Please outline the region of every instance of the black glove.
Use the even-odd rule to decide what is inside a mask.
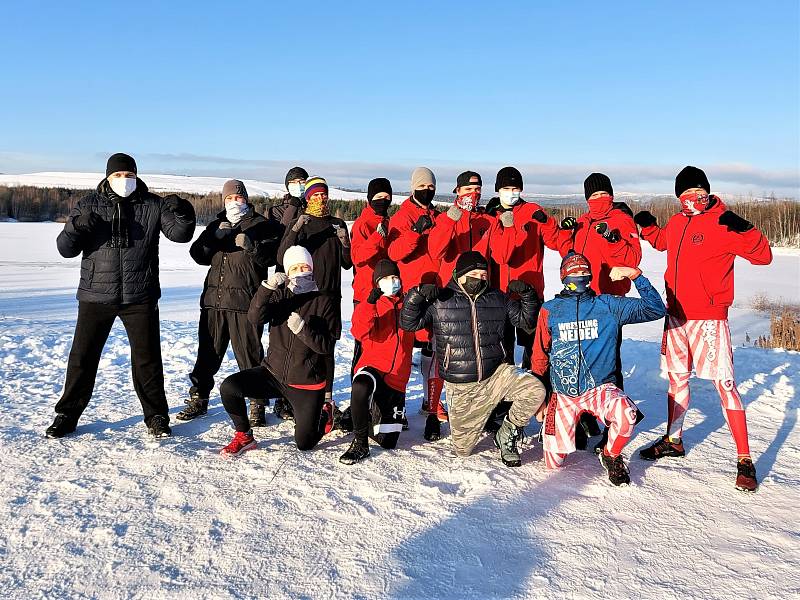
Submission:
[[[615,229],[610,231],[606,222],[600,222],[595,225],[594,228],[604,239],[610,243],[615,243],[621,240],[619,231]]]
[[[634,217],[634,222],[638,225],[643,228],[649,227],[657,224],[657,221],[654,215],[653,215],[648,211],[639,211]]]
[[[439,294],[439,288],[434,284],[420,284],[418,287],[419,293],[429,302],[433,302],[438,298]]]
[[[187,201],[175,194],[170,194],[162,199],[162,203],[166,208],[177,216],[184,217],[189,215],[186,204],[190,204]]]
[[[509,291],[520,295],[523,295],[529,292],[533,289],[530,285],[520,280],[514,280],[509,283],[508,288]]]
[[[546,212],[545,214],[543,210],[539,209],[540,210],[535,211],[532,216],[534,220],[538,222],[543,224],[546,223],[548,218]]]
[[[289,205],[300,208],[301,206],[302,208],[302,201],[300,198],[296,198],[292,196],[290,196],[288,202]]]
[[[621,201],[617,202],[612,202],[612,206],[613,208],[621,211],[631,217],[635,216],[634,215],[630,207],[624,202]]]
[[[425,231],[429,229],[433,226],[433,221],[428,214],[422,214],[414,224],[411,229],[416,233],[421,234]]]
[[[753,224],[728,209],[718,219],[719,224],[727,227],[729,231],[733,231],[739,233],[744,233],[754,228]]]
[[[560,224],[560,229],[565,230],[573,230],[577,228],[577,220],[573,217],[570,216],[563,219]]]
[[[96,213],[91,211],[88,213],[84,213],[73,218],[73,228],[80,233],[90,233],[98,227],[104,220]]]
[[[366,301],[371,304],[375,304],[382,295],[382,291],[378,288],[371,289],[371,291]]]

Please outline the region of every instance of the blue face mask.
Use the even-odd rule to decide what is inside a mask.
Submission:
[[[591,275],[582,275],[578,276],[568,276],[563,280],[564,286],[566,291],[575,293],[577,294],[585,292],[589,289],[590,283],[592,278]]]

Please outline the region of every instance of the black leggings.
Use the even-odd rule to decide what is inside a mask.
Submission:
[[[391,449],[396,447],[404,416],[405,394],[388,386],[384,381],[382,373],[371,367],[364,367],[355,374],[352,385],[350,410],[352,415],[354,437],[364,442],[371,437],[384,448]],[[381,431],[375,432],[376,425]]]
[[[291,405],[294,413],[295,425],[295,442],[299,450],[311,450],[320,440],[323,434],[320,430],[321,412],[324,401],[324,390],[305,390],[290,387],[280,382],[263,366],[245,370],[227,377],[220,386],[220,393],[224,407],[232,420],[236,431],[245,432],[250,430],[250,425],[245,397],[259,397],[263,398],[284,397]]]

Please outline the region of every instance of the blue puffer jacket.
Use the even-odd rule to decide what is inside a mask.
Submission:
[[[660,296],[645,276],[641,275],[633,281],[641,297],[632,298],[603,294],[597,296],[591,291],[580,294],[563,292],[550,301],[545,302],[540,310],[533,350],[532,370],[536,373],[543,376],[549,367],[553,390],[558,393],[574,397],[602,384],[615,381],[616,351],[617,340],[622,325],[652,321],[665,316],[665,306]]]

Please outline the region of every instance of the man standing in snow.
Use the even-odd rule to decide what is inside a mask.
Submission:
[[[418,167],[411,174],[411,194],[390,219],[386,248],[389,258],[398,264],[402,280],[407,289],[423,284],[440,285],[438,265],[429,252],[429,239],[432,231],[444,216],[433,209],[432,202],[436,192],[436,180],[432,171],[425,167]],[[424,328],[415,332],[415,347],[420,348],[420,369],[424,389],[421,413],[431,412],[426,423],[425,438],[430,441],[439,440],[440,428],[437,413],[442,411],[437,410],[444,382],[438,373],[429,331]]]
[[[191,246],[190,254],[197,264],[209,266],[201,299],[201,311],[198,329],[198,349],[197,360],[190,376],[192,383],[187,407],[175,416],[179,420],[190,420],[206,414],[214,378],[221,365],[230,342],[240,370],[256,367],[264,356],[261,341],[263,327],[251,324],[247,319],[247,313],[252,299],[261,281],[267,278],[269,267],[276,264],[276,252],[282,233],[281,227],[255,211],[243,182],[238,180],[229,180],[224,184],[222,193],[224,208]],[[264,410],[266,401],[261,395],[251,399],[250,420],[253,426],[266,425]]]
[[[280,200],[269,207],[267,214],[267,218],[282,227],[282,232],[285,233],[286,229],[291,223],[295,219],[302,213],[306,206],[305,197],[305,182],[308,177],[306,170],[299,166],[295,166],[288,171],[285,177],[285,185],[287,189],[287,194]]]
[[[665,457],[683,457],[685,452],[682,442],[683,421],[690,402],[689,380],[693,367],[697,377],[712,380],[719,394],[723,412],[737,447],[737,490],[756,491],[758,484],[749,446],[745,409],[735,383],[728,314],[734,295],[734,261],[737,255],[756,265],[765,265],[773,261],[768,239],[750,223],[730,210],[719,197],[710,194],[710,184],[704,171],[688,165],[676,176],[675,193],[681,204],[681,211],[670,218],[665,227],[659,227],[654,216],[645,210],[634,216],[643,238],[659,251],[667,251],[667,269],[665,275],[667,299],[667,316],[662,344],[662,367],[669,379],[667,402],[668,425],[666,435],[639,454],[644,460],[655,460]]]
[[[664,316],[665,308],[660,296],[637,267],[613,267],[608,275],[613,282],[624,277],[634,282],[641,298],[626,298],[609,294],[598,295],[589,287],[592,277],[591,267],[587,258],[579,254],[570,254],[563,259],[559,272],[565,289],[553,299],[544,303],[540,311],[533,348],[533,370],[540,378],[549,373],[553,391],[547,410],[543,432],[544,457],[547,469],[555,469],[561,466],[567,454],[575,450],[575,431],[581,415],[587,413],[609,424],[607,440],[600,452],[600,461],[614,485],[628,484],[630,480],[621,452],[632,435],[638,412],[636,406],[615,383],[616,358],[615,354],[616,342],[623,325],[656,320]]]
[[[488,286],[488,261],[479,252],[471,251],[459,255],[449,282],[443,290],[434,284],[423,284],[410,290],[400,315],[400,324],[404,330],[415,331],[428,327],[432,328],[439,371],[444,379],[448,403],[452,443],[457,456],[468,457],[480,439],[487,421],[502,399],[513,403],[494,439],[504,464],[511,467],[521,466],[521,461],[517,444],[526,425],[545,400],[545,387],[532,374],[505,362],[505,353],[502,344],[507,319],[516,327],[532,331],[535,325],[539,301],[532,287],[520,281],[511,281],[508,290],[520,296],[521,300],[513,300],[509,295]]]
[[[56,417],[46,432],[46,437],[59,438],[75,431],[78,420],[90,401],[102,351],[116,317],[121,319],[129,337],[134,388],[141,403],[149,433],[155,437],[171,436],[162,365],[158,303],[161,294],[158,266],[158,248],[160,232],[173,242],[185,243],[191,241],[195,227],[195,211],[189,202],[175,195],[162,198],[150,192],[144,182],[137,177],[137,165],[132,157],[119,153],[108,158],[105,178],[98,185],[96,191],[80,199],[67,218],[64,228],[57,238],[58,252],[69,259],[82,253],[81,274],[77,294],[79,304],[78,315],[62,396],[55,407]]]

